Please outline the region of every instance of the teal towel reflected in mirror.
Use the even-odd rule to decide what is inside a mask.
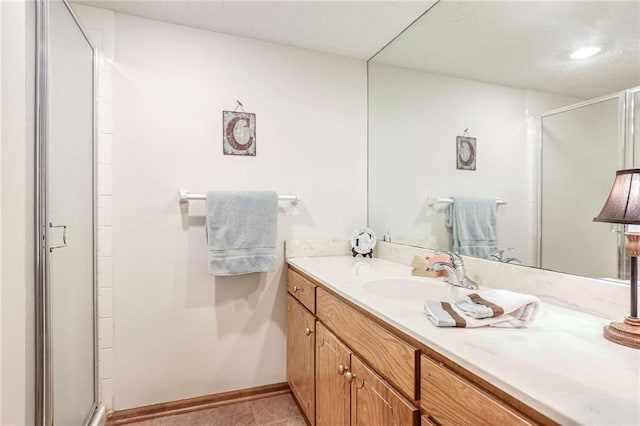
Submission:
[[[497,236],[496,223],[497,207],[495,198],[452,197],[453,203],[447,206],[445,225],[451,230],[453,239],[452,250],[460,254],[482,258],[488,258],[491,253],[497,249]]]

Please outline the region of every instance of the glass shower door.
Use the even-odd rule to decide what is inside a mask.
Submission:
[[[49,1],[48,55],[47,174],[47,206],[48,214],[47,235],[49,279],[50,322],[51,412],[49,416],[54,425],[84,425],[93,413],[97,397],[95,390],[95,303],[94,284],[95,264],[94,239],[94,51],[65,2]]]
[[[589,102],[571,107],[543,116],[542,121],[541,188],[541,207],[540,264],[542,268],[596,278],[617,278],[619,274],[619,260],[620,232],[612,232],[611,225],[594,223],[593,219],[599,212],[609,193],[616,170],[620,168],[624,154],[624,147],[622,125],[624,97],[615,95],[604,100]]]

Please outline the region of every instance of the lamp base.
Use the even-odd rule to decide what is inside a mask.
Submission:
[[[631,317],[627,316],[623,323],[615,322],[603,327],[603,333],[605,338],[615,343],[633,348],[640,349],[640,318]]]

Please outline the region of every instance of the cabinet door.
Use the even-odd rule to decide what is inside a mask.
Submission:
[[[351,376],[347,375],[347,379],[352,379],[351,384],[351,426],[357,426],[385,425],[392,426],[413,426],[418,424],[419,410],[392,388],[356,356],[351,355]]]
[[[315,415],[314,368],[314,350],[315,318],[297,300],[288,294],[287,317],[287,379],[292,390],[310,422],[314,424]]]
[[[350,350],[331,333],[328,329],[318,322],[316,330],[316,426],[348,426],[350,422],[350,385],[346,380],[344,374],[350,370]]]
[[[416,361],[419,350],[407,343],[346,304],[335,296],[318,287],[316,291],[316,310],[318,319],[328,326],[339,338],[372,367],[382,375],[397,389],[411,399],[417,399],[416,390]]]

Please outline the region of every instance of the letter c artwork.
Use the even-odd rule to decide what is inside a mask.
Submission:
[[[255,114],[242,112],[228,111],[223,111],[223,153],[226,155],[233,155],[256,156],[256,119]]]

